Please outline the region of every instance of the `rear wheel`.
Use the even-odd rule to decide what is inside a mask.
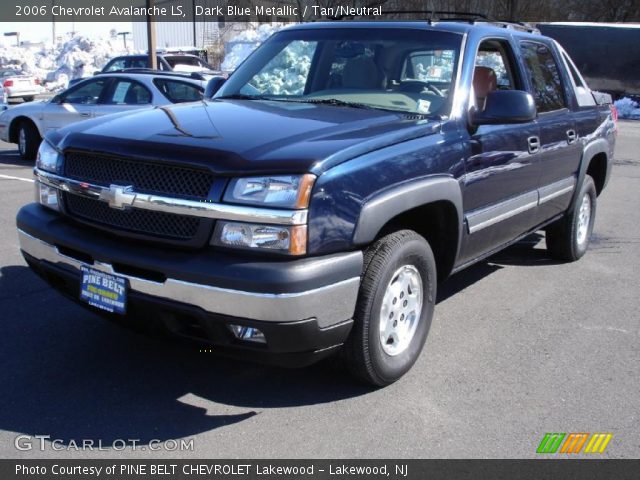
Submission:
[[[590,242],[595,219],[597,198],[597,194],[594,182],[590,176],[586,175],[574,206],[567,216],[546,228],[546,243],[549,254],[554,258],[564,261],[576,261],[586,253]]]
[[[364,273],[357,303],[353,330],[343,350],[348,369],[356,376],[371,385],[384,386],[393,383],[406,373],[416,361],[421,352],[427,336],[433,315],[436,293],[436,266],[432,251],[427,241],[421,236],[408,229],[387,235],[376,242],[366,251]]]
[[[24,120],[18,125],[18,148],[22,159],[27,160],[35,160],[41,140],[38,130],[32,122]]]

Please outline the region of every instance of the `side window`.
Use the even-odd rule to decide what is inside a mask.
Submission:
[[[105,102],[106,104],[117,105],[142,105],[151,103],[151,94],[148,89],[141,84],[128,80],[118,79]]]
[[[100,97],[107,83],[107,79],[102,79],[100,80],[88,81],[88,82],[66,93],[62,100],[63,103],[78,104],[97,104]]]
[[[179,103],[197,101],[201,100],[203,97],[203,90],[198,86],[184,82],[166,79],[155,79],[154,84],[167,99],[173,103]]]
[[[256,95],[277,95],[281,94],[292,95],[303,95],[308,78],[312,59],[317,46],[317,42],[298,40],[290,43],[277,55],[270,60],[241,90],[241,94]]]
[[[487,95],[496,89],[507,90],[514,90],[520,88],[520,83],[514,72],[514,59],[511,47],[507,41],[501,40],[486,40],[481,43],[476,56],[473,81],[473,88],[475,96],[475,104],[478,109],[484,109]]]
[[[575,87],[583,87],[585,86],[573,63],[568,56],[563,53],[562,55],[570,73]]]
[[[123,57],[122,59],[118,59],[112,62],[105,70],[107,72],[119,70],[121,70],[125,68],[125,60]]]
[[[521,50],[526,67],[530,76],[532,85],[534,90],[534,96],[538,112],[547,112],[565,108],[566,104],[559,69],[551,51],[547,46],[539,43],[531,42],[521,42]]]

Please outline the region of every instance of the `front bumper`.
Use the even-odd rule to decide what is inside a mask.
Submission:
[[[273,353],[275,363],[293,363],[304,364],[338,347],[347,337],[351,327],[362,267],[362,253],[358,252],[304,259],[266,260],[262,257],[224,253],[211,250],[184,251],[164,249],[107,236],[77,224],[36,204],[22,207],[17,218],[21,250],[30,266],[51,284],[79,302],[80,267],[84,265],[126,278],[129,284],[128,301],[129,316],[143,317],[160,323],[174,333],[194,338],[223,348],[222,353],[238,353],[245,357],[265,357]],[[266,345],[235,340],[227,328],[228,324],[245,325],[260,329],[266,336]]]

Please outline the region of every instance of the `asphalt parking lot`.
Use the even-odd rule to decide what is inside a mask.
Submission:
[[[419,457],[472,458],[532,457],[545,432],[611,432],[613,436],[604,458],[640,457],[640,155],[640,122],[621,122],[613,176],[599,201],[592,248],[580,262],[557,265],[546,257],[542,235],[533,237],[449,279],[440,289],[436,314],[424,352],[411,372],[398,383],[378,391],[355,385],[347,375],[328,363],[301,370],[286,370],[224,360],[192,346],[147,338],[118,328],[64,299],[31,273],[20,256],[14,218],[20,206],[32,200],[31,165],[20,160],[14,145],[0,145],[0,458],[130,457],[175,458]],[[17,450],[13,442],[18,435],[47,435],[69,450],[57,451],[46,441],[44,450]],[[140,449],[77,451],[71,446],[86,439],[109,446],[117,439],[137,439]],[[148,451],[151,439],[193,439],[193,451]]]

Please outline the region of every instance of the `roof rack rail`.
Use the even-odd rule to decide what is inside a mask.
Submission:
[[[540,33],[539,29],[535,27],[527,25],[525,22],[505,20],[496,19],[489,22],[496,25],[496,26],[500,26],[504,28],[509,28],[530,33]]]
[[[460,21],[467,21],[462,18],[465,17],[469,17],[469,21],[475,18],[486,20],[488,20],[487,16],[483,14],[474,12],[465,12],[441,10],[381,10],[382,15],[392,15],[397,14],[401,15],[405,14],[418,15],[427,14],[427,18],[422,18],[419,20],[425,20],[429,22],[440,21],[439,15],[455,15],[456,17],[460,17]],[[347,15],[342,15],[327,17],[331,20],[341,20],[348,17],[353,17],[357,15]]]
[[[396,14],[401,15],[405,14],[416,15],[421,15],[426,14],[427,16],[418,20],[427,20],[429,23],[436,22],[456,22],[473,24],[480,23],[485,23],[504,28],[509,28],[530,33],[541,33],[538,29],[530,26],[523,22],[495,19],[490,19],[487,15],[476,12],[468,12],[441,10],[383,10],[382,15],[392,15]],[[332,20],[340,20],[349,17],[353,17],[353,15],[339,15],[341,16],[329,17]]]
[[[197,80],[206,80],[203,74],[199,72],[185,72],[167,71],[157,70],[149,68],[144,68],[139,67],[135,68],[128,68],[113,70],[106,72],[100,72],[99,74],[123,73],[140,74],[150,74],[162,76],[176,76],[185,78],[189,78]]]

